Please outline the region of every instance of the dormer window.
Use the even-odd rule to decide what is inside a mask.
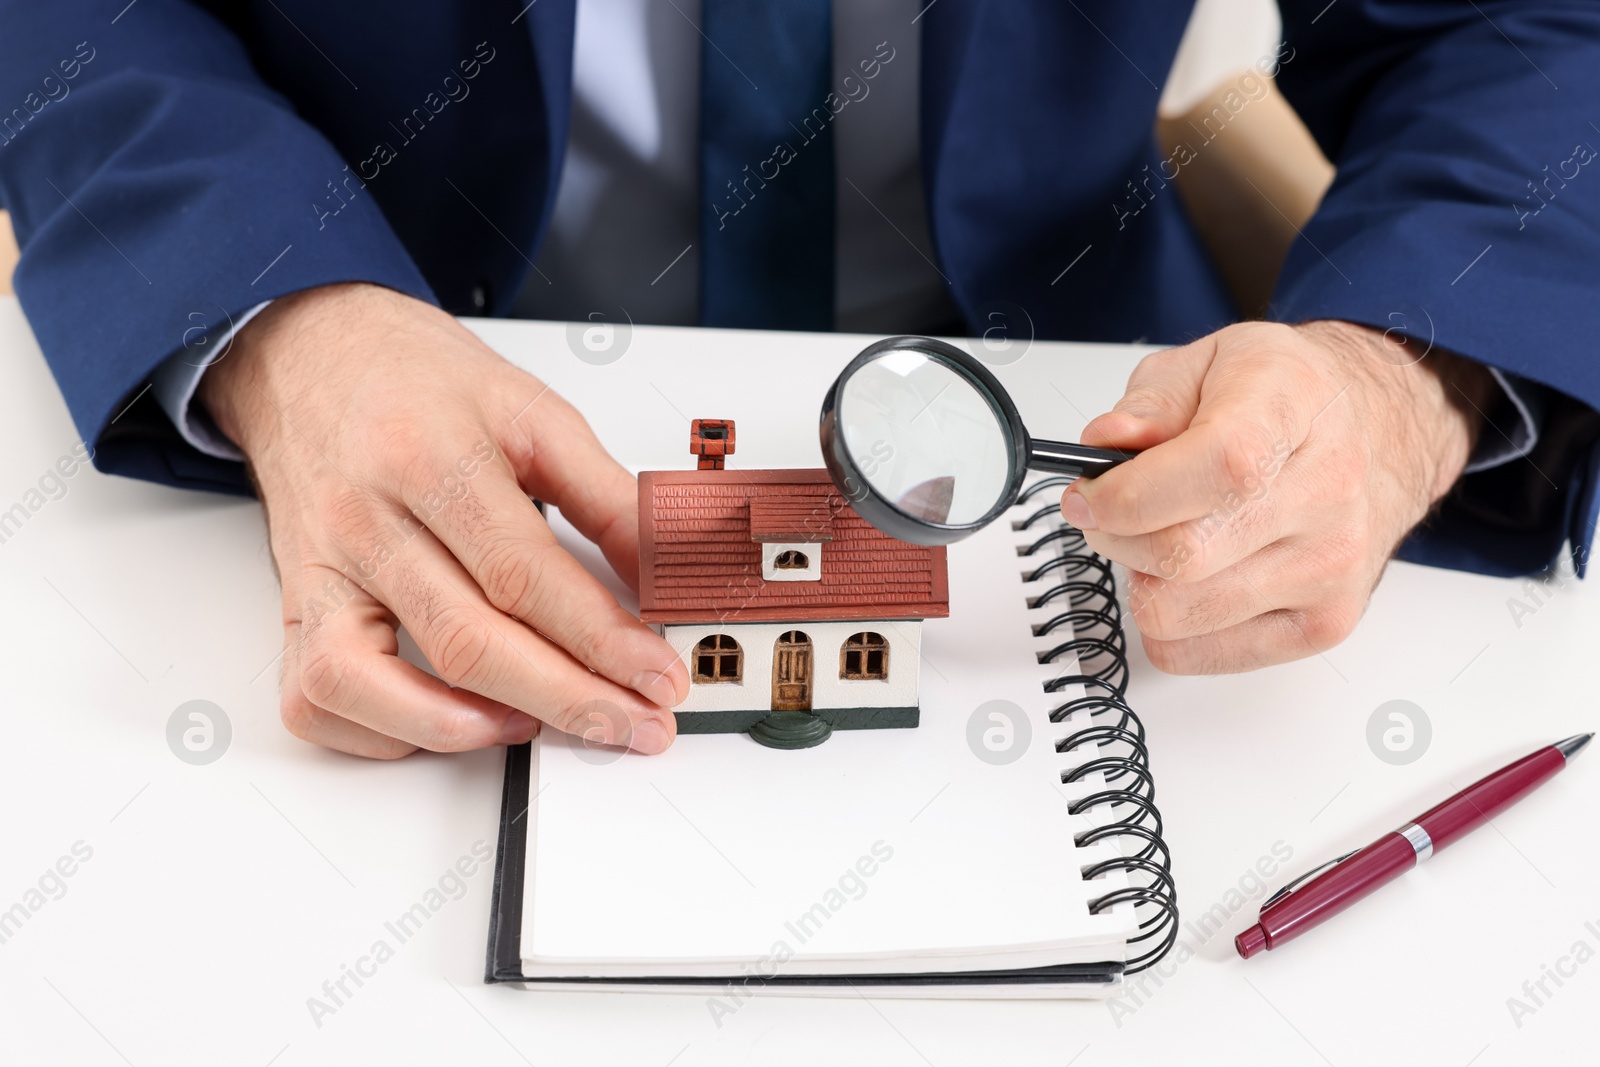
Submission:
[[[824,547],[834,539],[832,528],[835,500],[831,493],[824,491],[818,494],[765,493],[752,498],[749,504],[750,539],[761,546],[762,578],[768,582],[821,581]]]
[[[817,543],[782,543],[762,544],[762,577],[768,581],[820,581],[822,570],[822,556],[824,545]]]

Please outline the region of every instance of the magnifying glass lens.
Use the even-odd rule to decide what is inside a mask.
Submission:
[[[956,526],[976,522],[990,514],[1009,488],[1012,448],[1006,429],[992,403],[951,366],[913,349],[901,349],[884,354],[860,367],[843,382],[837,403],[837,418],[845,449],[874,492],[906,516],[925,523]]]

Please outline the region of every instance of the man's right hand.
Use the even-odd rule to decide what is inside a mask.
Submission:
[[[559,545],[529,495],[550,503],[599,547],[624,580],[637,584],[638,534],[636,480],[605,452],[580,414],[538,380],[510,365],[442,310],[378,286],[344,283],[277,299],[237,334],[230,351],[207,371],[198,394],[221,430],[245,452],[263,503],[283,594],[282,718],[294,735],[345,752],[390,759],[421,748],[454,751],[528,740],[540,721],[593,741],[660,753],[676,736],[671,707],[688,694],[687,669],[666,643],[629,613]],[[396,627],[403,624],[443,682],[398,657]]]

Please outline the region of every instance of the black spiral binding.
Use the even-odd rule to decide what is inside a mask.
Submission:
[[[1072,482],[1070,477],[1046,477],[1031,484],[1017,500],[1023,506],[1048,493],[1047,501],[1013,526],[1021,532],[1048,525],[1049,529],[1019,551],[1027,557],[1047,551],[1051,557],[1026,575],[1029,583],[1057,574],[1058,582],[1029,602],[1032,609],[1058,604],[1058,612],[1033,628],[1037,637],[1060,629],[1071,637],[1038,654],[1041,664],[1075,657],[1078,673],[1061,675],[1043,684],[1049,694],[1081,684],[1086,693],[1051,710],[1050,722],[1060,722],[1078,712],[1088,712],[1091,723],[1056,744],[1058,753],[1093,744],[1102,753],[1061,774],[1063,783],[1074,783],[1099,772],[1108,786],[1072,803],[1073,815],[1109,805],[1116,817],[1076,836],[1079,846],[1116,839],[1126,854],[1084,867],[1083,876],[1092,879],[1117,869],[1126,873],[1131,883],[1090,901],[1092,915],[1122,903],[1134,903],[1140,931],[1128,941],[1141,947],[1126,963],[1125,974],[1132,975],[1155,965],[1173,948],[1179,931],[1176,889],[1170,870],[1170,852],[1162,837],[1162,820],[1156,805],[1143,724],[1125,700],[1129,668],[1115,577],[1108,561],[1088,549],[1079,530],[1048,521],[1060,511],[1056,491]]]

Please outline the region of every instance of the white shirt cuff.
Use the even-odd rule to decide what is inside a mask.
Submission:
[[[1480,432],[1478,443],[1463,473],[1470,474],[1493,468],[1528,455],[1537,443],[1545,411],[1545,398],[1541,389],[1523,381],[1521,389],[1501,369],[1490,366],[1489,370],[1514,409],[1515,416],[1504,426],[1485,417],[1491,424]]]
[[[186,441],[202,453],[221,459],[243,461],[244,455],[216,426],[203,406],[194,404],[194,395],[207,368],[228,352],[235,334],[272,301],[264,301],[230,322],[228,328],[212,343],[205,343],[194,348],[185,347],[162,363],[151,375],[151,392]]]

